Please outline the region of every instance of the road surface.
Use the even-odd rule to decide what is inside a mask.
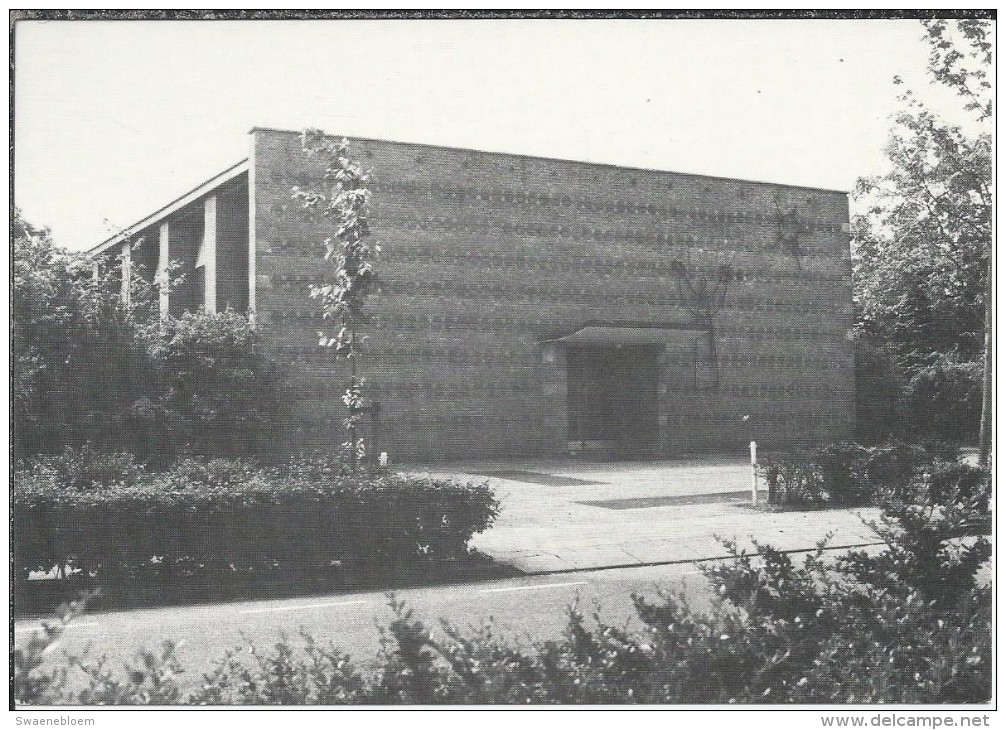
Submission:
[[[110,668],[118,668],[141,647],[157,648],[164,638],[180,642],[177,653],[186,670],[184,684],[192,687],[225,651],[250,643],[261,649],[269,647],[284,634],[295,640],[302,629],[324,643],[331,641],[363,667],[372,663],[379,648],[378,625],[387,625],[393,617],[386,592],[376,591],[289,598],[85,614],[72,621],[55,650],[95,657],[108,655]],[[504,580],[398,590],[395,595],[434,627],[442,617],[458,628],[479,627],[491,619],[495,634],[523,645],[561,637],[566,621],[566,607],[578,598],[585,613],[592,614],[597,603],[605,619],[620,626],[633,623],[632,592],[656,598],[661,589],[681,589],[693,605],[708,604],[708,584],[696,563],[679,564],[512,578]],[[40,625],[37,619],[15,622],[15,644],[20,644]]]

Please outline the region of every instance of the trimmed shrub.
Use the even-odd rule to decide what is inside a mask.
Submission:
[[[39,484],[44,483],[70,491],[106,487],[116,484],[134,484],[143,472],[143,468],[131,454],[123,452],[106,452],[98,450],[88,443],[79,448],[66,447],[59,454],[40,457],[30,462],[27,467],[31,480]]]
[[[861,472],[860,467],[868,452],[865,448],[857,444],[843,442],[822,448],[814,453],[813,458],[818,467],[822,484],[822,490],[827,494],[828,502],[840,506],[851,506],[869,504],[874,496],[873,486]]]
[[[977,583],[977,571],[992,552],[983,536],[961,551],[954,538],[981,502],[963,503],[958,497],[972,487],[973,471],[948,469],[933,482],[955,488],[913,489],[920,503],[888,502],[876,530],[888,547],[878,555],[855,551],[826,562],[824,541],[801,561],[763,544],[750,553],[726,542],[732,558],[703,570],[712,587],[713,605],[706,613],[692,610],[682,597],[664,595],[654,602],[634,595],[639,631],[587,617],[573,605],[564,637],[523,650],[496,636],[491,625],[465,635],[443,621],[438,630],[415,618],[407,606],[391,598],[394,617],[382,634],[381,652],[365,671],[333,645],[323,646],[304,634],[299,646],[283,638],[267,650],[243,646],[223,657],[194,690],[182,691],[172,643],[166,641],[160,651],[141,651],[123,674],[112,674],[101,659],[89,662],[75,656],[53,666],[51,648],[69,619],[47,627],[14,651],[14,695],[16,704],[461,704],[878,703],[917,704],[990,702],[992,689],[992,590]],[[930,494],[943,494],[944,503],[931,502]]]
[[[886,495],[901,495],[904,499],[919,483],[919,474],[932,472],[939,464],[954,464],[959,455],[959,448],[951,443],[936,441],[913,444],[897,441],[889,441],[879,446],[865,447],[855,443],[840,442],[805,454],[786,454],[762,459],[759,465],[761,475],[767,481],[770,503],[800,506],[824,505],[853,506],[873,504]]]
[[[828,499],[817,465],[809,458],[793,454],[762,458],[758,465],[761,475],[767,483],[770,503],[803,506],[824,504]]]
[[[871,484],[877,493],[888,492],[900,493],[911,484],[917,472],[932,465],[935,456],[921,445],[892,440],[868,450],[863,461],[859,466],[865,479]]]
[[[238,458],[216,458],[202,459],[189,457],[178,460],[166,471],[157,475],[157,482],[171,489],[182,489],[194,487],[232,487],[258,478],[261,474],[261,469],[254,460]]]
[[[125,580],[141,576],[174,580],[200,575],[227,576],[322,568],[336,564],[384,571],[411,568],[433,561],[455,561],[467,555],[470,536],[489,527],[500,507],[489,485],[469,485],[443,480],[376,474],[331,477],[323,481],[286,480],[242,462],[211,461],[203,463],[187,460],[165,473],[144,475],[131,483],[117,483],[69,492],[60,481],[28,470],[15,475],[12,506],[14,558],[17,574],[73,566],[101,582]]]
[[[750,553],[727,542],[732,558],[703,570],[712,588],[713,604],[708,612],[693,611],[682,597],[666,595],[655,601],[633,596],[640,630],[588,618],[573,605],[564,637],[523,650],[496,636],[491,625],[465,635],[446,623],[436,628],[416,619],[406,606],[392,598],[393,620],[382,632],[382,648],[375,661],[359,666],[333,645],[322,646],[305,634],[298,646],[284,637],[267,650],[244,646],[224,656],[193,690],[182,689],[173,644],[165,642],[159,651],[143,650],[117,674],[102,659],[64,658],[50,650],[77,609],[64,609],[60,620],[24,642],[13,653],[14,700],[18,705],[97,704],[466,704],[881,703],[889,704],[988,703],[992,696],[992,592],[976,579],[992,550],[984,535],[963,544],[958,538],[976,514],[988,518],[989,473],[960,465],[939,463],[931,470],[917,470],[901,494],[915,501],[889,495],[876,530],[888,547],[880,553],[850,552],[826,562],[824,543],[800,561],[765,544]],[[88,498],[96,490],[75,493]]]

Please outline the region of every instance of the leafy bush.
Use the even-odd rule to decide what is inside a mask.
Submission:
[[[863,460],[857,467],[868,482],[874,487],[875,493],[886,492],[900,492],[913,482],[915,475],[921,470],[932,466],[935,456],[921,444],[910,444],[902,441],[890,440],[883,444],[870,448],[866,453]]]
[[[983,533],[974,537],[975,532],[991,533],[989,501],[991,494],[991,473],[987,470],[959,464],[940,464],[930,471],[916,473],[909,486],[886,496],[880,522],[873,525],[874,530],[887,542],[888,549],[879,555],[870,555],[864,551],[854,552],[843,558],[845,570],[859,580],[885,591],[903,595],[910,591],[941,607],[953,606],[974,585],[976,573],[992,554],[991,543]]]
[[[230,311],[210,315],[201,311],[163,320],[159,315],[158,290],[139,265],[134,265],[126,302],[122,297],[121,267],[114,261],[96,261],[58,247],[46,230],[33,227],[16,212],[12,233],[12,427],[14,456],[23,460],[89,444],[99,451],[128,451],[145,461],[163,466],[182,453],[233,455],[253,453],[272,443],[273,427],[283,415],[284,394],[279,369],[259,350],[254,331],[243,315]]]
[[[968,505],[972,507],[976,517],[990,516],[990,504],[992,493],[992,477],[989,467],[982,468],[954,461],[950,462],[936,462],[927,475],[927,500],[932,503],[948,505]]]
[[[183,489],[197,487],[230,487],[259,478],[261,469],[254,460],[238,458],[213,458],[205,459],[188,457],[179,459],[167,471],[157,474],[157,482],[171,489]]]
[[[838,443],[804,454],[787,454],[763,458],[759,465],[761,475],[767,481],[770,503],[804,506],[831,504],[838,506],[854,506],[874,503],[885,494],[898,494],[918,483],[919,474],[930,471],[938,464],[954,463],[958,457],[958,447],[948,442],[932,441],[915,444],[892,440],[878,446],[866,447],[853,443]]]
[[[404,605],[391,599],[395,617],[383,632],[375,669],[365,670],[332,644],[322,645],[304,633],[298,645],[283,637],[270,648],[240,647],[226,654],[191,692],[181,692],[178,667],[169,641],[160,652],[143,651],[118,677],[106,671],[102,660],[89,664],[75,657],[50,670],[42,662],[15,660],[15,699],[19,704],[147,704],[168,702],[204,705],[393,704],[533,704],[936,703],[987,703],[991,696],[991,593],[970,585],[952,606],[938,608],[915,592],[888,592],[859,582],[824,562],[821,549],[797,565],[787,555],[763,547],[759,558],[734,550],[734,559],[707,572],[716,595],[711,611],[695,612],[680,598],[665,596],[656,602],[633,598],[643,629],[636,631],[604,623],[596,614],[590,621],[573,605],[564,637],[521,650],[495,634],[491,624],[464,634],[443,620],[438,630],[416,619]]]
[[[838,443],[818,450],[813,457],[820,470],[823,491],[827,493],[829,502],[840,506],[868,504],[874,496],[873,485],[860,473],[859,468],[867,453],[867,449],[855,443]]]
[[[89,440],[108,445],[120,444],[128,435],[123,418],[132,403],[144,393],[155,372],[142,337],[138,337],[139,323],[151,313],[151,288],[139,278],[132,282],[129,304],[121,300],[118,267],[99,267],[97,273],[85,256],[64,251],[52,241],[48,231],[30,225],[16,212],[12,227],[11,349],[13,382],[12,427],[14,455],[20,458],[61,451],[65,446],[78,446]]]
[[[333,645],[323,646],[304,634],[299,646],[283,637],[268,650],[242,646],[224,656],[193,691],[182,692],[178,678],[180,668],[168,641],[159,652],[144,651],[118,676],[105,669],[105,662],[71,657],[53,668],[44,655],[62,629],[59,624],[32,638],[14,654],[15,701],[20,704],[442,704],[893,703],[983,703],[991,700],[992,634],[991,590],[978,584],[977,568],[991,553],[983,537],[961,558],[946,560],[967,509],[959,509],[959,490],[951,503],[888,504],[877,530],[889,547],[877,556],[855,551],[826,562],[824,541],[800,562],[768,545],[756,545],[753,553],[727,542],[732,558],[704,571],[711,584],[714,604],[706,613],[692,610],[683,599],[669,594],[656,601],[633,597],[641,631],[604,623],[596,614],[590,621],[573,605],[564,637],[523,650],[496,636],[491,624],[465,634],[443,621],[437,630],[416,619],[406,606],[392,598],[393,620],[383,631],[376,667],[365,671]]]
[[[68,625],[82,613],[87,603],[96,594],[90,593],[57,609],[57,621],[43,623],[41,631],[35,631],[24,646],[13,651],[13,674],[12,681],[16,702],[22,704],[125,705],[159,705],[180,704],[184,699],[176,678],[183,670],[174,654],[175,644],[165,641],[160,652],[141,650],[132,662],[126,662],[122,676],[110,670],[104,657],[91,661],[85,656],[65,655],[61,664],[53,668],[46,666],[46,655],[54,648]]]
[[[323,481],[285,479],[242,461],[185,461],[163,473],[147,473],[128,483],[95,484],[89,489],[69,492],[59,480],[32,470],[15,474],[13,496],[13,539],[16,574],[72,566],[104,582],[144,576],[176,580],[197,575],[231,576],[236,574],[323,568],[339,562],[348,570],[359,567],[393,570],[435,561],[455,561],[467,555],[470,536],[489,527],[498,513],[499,505],[489,486],[384,474],[337,475]]]
[[[903,420],[913,434],[977,442],[982,404],[983,366],[981,361],[962,361],[958,358],[937,353],[930,362],[922,365],[912,373],[902,391],[900,412]]]
[[[880,334],[867,332],[860,328],[855,341],[857,438],[867,443],[878,443],[891,438],[933,438],[974,442],[978,437],[982,396],[983,369],[980,354],[976,351],[970,357],[962,357],[957,349],[949,353],[933,351],[920,360],[914,341],[905,342],[914,354],[908,358],[899,354],[897,343],[888,341]],[[981,318],[974,321],[981,332]],[[943,338],[941,348],[949,341]]]
[[[343,451],[334,455],[328,452],[315,452],[294,454],[283,460],[270,466],[270,470],[279,477],[313,481],[322,481],[335,477],[340,477],[352,473],[352,465]]]
[[[802,506],[821,504],[825,502],[827,498],[817,466],[810,459],[796,455],[780,455],[773,457],[763,457],[759,463],[761,475],[767,483],[770,502],[776,504],[788,504]]]
[[[86,443],[80,448],[65,447],[59,454],[42,456],[28,462],[26,466],[32,480],[37,483],[47,483],[60,488],[73,491],[92,488],[106,487],[116,484],[134,484],[143,472],[143,468],[136,460],[133,455],[125,452],[107,452],[96,449],[90,443]]]
[[[276,428],[284,409],[284,385],[278,366],[261,352],[254,330],[244,315],[228,310],[220,313],[191,312],[159,323],[146,333],[150,354],[156,367],[158,380],[144,409],[134,409],[133,428],[143,436],[134,440],[138,451],[149,459],[183,453],[226,456],[269,452],[275,441]]]
[[[986,536],[962,538],[976,517],[989,519],[990,472],[956,464],[938,463],[931,469],[916,470],[904,488],[886,495],[881,521],[873,525],[888,547],[878,553],[853,551],[826,561],[824,541],[800,562],[768,545],[756,545],[753,553],[727,542],[731,558],[703,570],[712,585],[713,606],[703,613],[691,609],[683,598],[668,594],[655,601],[633,596],[642,630],[604,623],[596,613],[590,621],[574,604],[564,637],[523,650],[496,636],[491,625],[464,634],[445,622],[435,629],[416,619],[408,608],[392,598],[393,620],[382,632],[382,646],[374,668],[364,670],[333,645],[323,646],[304,634],[299,647],[282,637],[271,649],[240,648],[223,657],[195,690],[182,691],[178,677],[181,668],[168,641],[159,652],[141,651],[120,675],[106,669],[106,661],[70,657],[54,666],[47,653],[68,619],[37,634],[14,653],[15,702],[19,704],[454,704],[881,703],[914,704],[990,702],[992,687],[992,593],[978,581],[979,571],[992,553]],[[169,492],[183,494],[192,489],[179,482]]]

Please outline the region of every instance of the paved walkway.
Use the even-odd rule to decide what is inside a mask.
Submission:
[[[876,519],[878,511],[872,508],[775,513],[751,508],[749,463],[742,459],[709,458],[682,461],[594,463],[568,460],[491,461],[444,464],[426,469],[413,467],[407,471],[447,476],[466,481],[488,481],[502,501],[502,513],[492,528],[472,540],[473,546],[501,561],[528,573],[535,573],[725,557],[726,552],[718,537],[733,539],[750,548],[751,538],[784,550],[810,549],[832,532],[831,546],[859,545],[879,540],[861,518]]]

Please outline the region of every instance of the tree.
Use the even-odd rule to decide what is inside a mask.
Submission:
[[[929,70],[938,82],[953,90],[965,100],[964,108],[973,114],[978,121],[992,120],[994,108],[988,72],[992,67],[992,23],[978,19],[958,20],[952,27],[945,18],[924,21],[930,45]],[[982,401],[979,443],[979,463],[987,465],[991,449],[991,413],[993,405],[993,368],[992,359],[993,315],[993,264],[989,255],[986,275]],[[990,183],[984,190],[990,220],[991,214],[991,174],[986,178]]]
[[[302,136],[302,146],[306,154],[327,156],[324,179],[329,188],[324,192],[293,187],[292,195],[307,209],[317,210],[333,222],[334,234],[324,241],[324,259],[329,265],[329,281],[311,289],[311,297],[321,299],[324,319],[335,321],[339,327],[334,337],[319,331],[319,345],[333,349],[336,356],[348,360],[350,367],[350,381],[341,399],[348,410],[345,422],[348,438],[343,447],[352,470],[365,454],[363,441],[357,435],[363,404],[362,394],[363,380],[357,375],[357,360],[360,355],[364,338],[358,330],[366,320],[363,309],[377,281],[372,257],[380,252],[380,245],[370,246],[366,239],[370,236],[369,213],[371,173],[349,158],[349,145],[346,138],[337,143],[327,139],[320,129],[307,129]]]
[[[137,337],[138,326],[157,304],[150,289],[138,276],[128,283],[132,290],[127,301],[121,298],[120,266],[97,266],[83,255],[67,252],[53,241],[48,230],[28,223],[16,209],[12,229],[12,303],[13,443],[16,456],[27,457],[90,441],[116,443],[126,436],[127,415],[133,402],[144,393],[154,371],[142,339]]]
[[[161,319],[157,287],[146,280],[138,266],[132,267],[124,298],[121,262],[68,252],[53,241],[47,229],[28,224],[16,210],[12,228],[12,443],[15,457],[26,459],[73,449],[69,459],[83,459],[86,452],[128,451],[149,462],[163,464],[184,451],[224,455],[259,452],[257,447],[270,442],[271,428],[282,412],[282,384],[276,368],[260,351],[248,319],[231,311],[209,314],[202,311]]]
[[[990,393],[991,241],[992,186],[990,134],[969,134],[957,126],[942,121],[908,90],[900,96],[906,108],[898,116],[886,151],[892,170],[883,177],[861,180],[857,188],[858,202],[868,204],[865,216],[853,222],[856,233],[854,260],[861,347],[877,347],[890,358],[903,387],[902,418],[920,431],[928,420],[926,411],[941,399],[919,398],[919,388],[939,382],[963,384],[984,356],[986,366],[985,393]],[[981,124],[991,113],[986,72],[992,58],[985,25],[977,21],[961,21],[953,26],[942,19],[924,23],[931,50],[929,69],[933,80],[953,88],[965,101],[965,107]],[[964,390],[960,397],[942,399],[975,404],[983,401]],[[987,458],[988,430],[980,436],[983,458]],[[964,419],[978,426],[976,411]],[[982,386],[972,377],[975,396]],[[949,436],[953,432],[924,434]]]

